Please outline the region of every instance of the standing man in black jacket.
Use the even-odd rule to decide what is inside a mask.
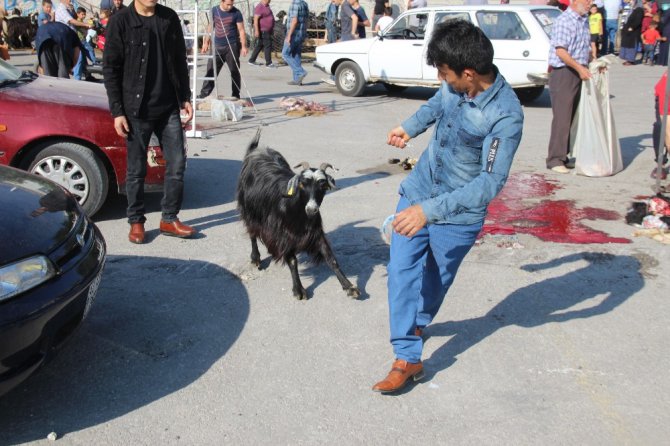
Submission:
[[[106,32],[106,46],[104,54],[104,81],[116,132],[127,139],[127,167],[126,190],[128,201],[127,215],[130,226],[129,242],[143,244],[145,237],[144,224],[145,220],[144,186],[147,164],[147,148],[152,133],[156,134],[160,142],[166,163],[160,232],[167,235],[185,238],[193,236],[196,231],[178,220],[177,215],[180,210],[183,196],[183,179],[185,167],[185,148],[180,109],[185,124],[193,117],[184,37],[178,16],[172,9],[157,4],[157,0],[135,0],[126,8],[122,9],[111,17]]]

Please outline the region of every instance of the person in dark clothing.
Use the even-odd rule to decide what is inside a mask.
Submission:
[[[129,241],[133,243],[144,243],[145,237],[144,225],[145,221],[144,187],[147,165],[146,151],[153,132],[158,137],[166,163],[160,230],[162,234],[184,238],[192,237],[197,231],[178,220],[177,215],[181,208],[186,160],[184,138],[180,110],[185,124],[193,115],[184,37],[179,18],[173,9],[157,4],[157,0],[136,0],[128,7],[122,9],[112,16],[108,24],[103,72],[105,85],[116,132],[127,139],[127,167],[126,190],[128,201],[127,215],[130,226]]]
[[[637,52],[637,47],[640,41],[642,21],[644,17],[644,11],[639,0],[634,0],[634,2],[631,6],[631,12],[621,31],[621,41],[619,57],[624,60],[623,65],[629,66],[635,64]]]
[[[60,22],[50,22],[44,24],[37,29],[35,40],[35,44],[38,56],[39,65],[42,74],[55,77],[68,78],[76,62],[79,58],[81,50],[81,42],[76,32],[66,25]]]
[[[664,66],[668,66],[668,52],[670,48],[670,42],[668,39],[670,36],[670,8],[669,10],[663,11],[659,28],[662,36],[659,47],[659,53],[657,57],[657,64]]]

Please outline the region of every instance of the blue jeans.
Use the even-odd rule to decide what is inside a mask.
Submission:
[[[73,78],[76,80],[80,80],[84,77],[84,73],[86,65],[86,58],[85,51],[80,51],[78,60],[75,65],[73,69]]]
[[[301,46],[303,42],[292,41],[290,44],[285,41],[282,50],[282,56],[286,63],[292,70],[293,77],[293,81],[298,82],[300,78],[307,74],[306,70],[301,66],[301,52],[299,48],[297,51],[291,51],[291,47],[295,47],[296,45]],[[292,55],[291,53],[295,53]]]
[[[327,35],[327,43],[335,43],[337,40],[337,28],[333,22],[328,22],[326,23]]]
[[[602,50],[601,50],[603,54],[610,54],[614,53],[615,48],[618,20],[614,19],[609,19],[604,22],[605,27],[603,37]]]
[[[147,171],[147,148],[149,144],[152,132],[158,137],[166,164],[166,169],[164,181],[164,192],[161,204],[162,210],[162,220],[169,222],[176,220],[181,207],[183,195],[183,180],[186,162],[184,135],[178,109],[176,109],[161,119],[151,120],[134,119],[128,118],[130,129],[127,139],[127,167],[126,190],[128,202],[127,215],[129,223],[145,223],[144,183]]]
[[[483,225],[483,222],[468,225],[434,224],[424,227],[411,239],[393,232],[392,236],[390,261],[388,267],[388,294],[391,341],[396,357],[415,364],[420,361],[423,345],[421,337],[414,335],[415,328],[430,324],[438,311],[462,261],[473,245]],[[410,206],[409,200],[401,196],[397,208],[397,213]]]
[[[644,51],[643,55],[642,62],[653,62],[654,58],[654,56],[655,44],[645,44],[644,47]]]
[[[91,44],[92,43],[86,42],[82,42],[84,50],[84,52],[86,56],[91,62],[92,63],[97,63],[97,61],[94,49]]]

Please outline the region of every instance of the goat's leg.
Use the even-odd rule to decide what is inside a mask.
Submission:
[[[306,300],[308,297],[307,292],[301,283],[298,270],[298,263],[297,259],[295,255],[289,255],[287,259],[288,266],[291,273],[293,285],[293,295],[299,300]]]
[[[359,289],[350,282],[341,270],[339,266],[336,258],[324,234],[322,239],[321,248],[321,252],[327,264],[336,275],[342,287],[346,292],[348,296],[355,299],[359,297],[360,293]]]
[[[252,236],[251,238],[250,236],[252,248],[251,256],[251,263],[257,267],[259,270],[261,264],[260,253],[258,248],[257,239],[256,237]]]

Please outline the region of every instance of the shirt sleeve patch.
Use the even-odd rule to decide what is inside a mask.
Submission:
[[[500,139],[496,137],[492,141],[490,145],[488,154],[487,158],[486,171],[488,173],[492,173],[495,160],[500,142]]]

